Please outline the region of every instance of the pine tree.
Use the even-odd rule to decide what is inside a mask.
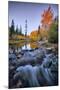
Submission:
[[[16,34],[19,34],[18,24],[16,27]]]
[[[37,34],[38,40],[42,40],[42,36],[40,30],[40,25],[38,26],[38,30]]]
[[[25,20],[25,36],[27,36],[27,20]]]
[[[19,34],[22,35],[22,26],[20,24],[20,29]]]
[[[15,32],[14,20],[12,20],[10,30],[10,35],[12,38],[12,36]]]

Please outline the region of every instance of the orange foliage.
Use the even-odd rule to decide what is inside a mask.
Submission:
[[[41,22],[43,27],[39,28],[36,30],[31,32],[30,37],[31,39],[36,40],[40,40],[46,38],[47,40],[48,36],[48,28],[49,30],[51,23],[52,25],[53,19],[53,13],[51,8],[50,5],[46,11],[45,9],[42,15],[42,19]]]
[[[53,20],[53,15],[50,5],[46,11],[45,9],[42,15],[42,19],[41,22],[43,26],[45,25],[49,25],[47,26],[51,25],[51,24]]]

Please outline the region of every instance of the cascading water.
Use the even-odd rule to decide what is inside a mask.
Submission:
[[[26,64],[23,65],[23,64],[22,65],[22,66],[17,67],[16,72],[13,77],[14,77],[14,81],[17,81],[17,78],[21,81],[23,85],[22,86],[26,87],[24,86],[29,87],[35,87],[47,85],[53,85],[54,84],[53,80],[55,80],[55,76],[52,75],[55,75],[51,73],[51,69],[52,67],[50,66],[53,66],[53,63],[56,67],[55,63],[56,64],[53,59],[54,56],[53,53],[47,54],[46,48],[39,48],[41,49],[37,49],[34,51],[29,52],[31,51],[29,51],[25,52],[22,58],[21,57],[19,63],[23,63],[27,62],[26,63]],[[37,64],[38,58],[37,59],[38,54],[40,58],[42,56],[44,55],[42,64]],[[30,64],[32,63],[30,62],[34,62],[35,63],[34,66]],[[28,61],[29,63],[27,65],[27,63]],[[54,60],[56,58],[55,56]]]
[[[36,68],[35,69],[31,65],[27,65],[23,67],[23,66],[18,68],[18,67],[16,71],[21,72],[20,74],[23,74],[24,73],[24,76],[23,75],[21,75],[22,77],[20,77],[25,79],[25,81],[27,80],[29,84],[29,86],[41,86],[39,84],[36,75],[37,72],[35,72],[36,71]],[[21,71],[23,71],[21,72]],[[22,73],[22,72],[24,72]]]

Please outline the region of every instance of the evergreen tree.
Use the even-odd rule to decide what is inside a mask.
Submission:
[[[22,35],[22,26],[20,24],[20,29],[19,34]]]
[[[53,22],[51,26],[48,34],[49,34],[48,40],[50,41],[48,42],[54,43],[58,43],[58,23]]]
[[[27,36],[27,20],[25,20],[25,36]]]
[[[38,26],[38,30],[37,34],[38,40],[42,40],[42,36],[40,30],[40,25]]]
[[[15,32],[14,28],[15,28],[14,24],[14,20],[12,20],[10,30],[10,34],[11,38],[12,36]]]
[[[16,34],[19,34],[18,24],[16,27]]]

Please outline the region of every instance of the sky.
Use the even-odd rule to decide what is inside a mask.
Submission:
[[[19,29],[21,24],[22,28],[22,32],[25,33],[25,21],[27,18],[27,33],[30,34],[33,30],[37,30],[39,25],[41,25],[41,16],[44,10],[46,10],[49,6],[50,5],[52,10],[54,14],[54,18],[56,16],[58,16],[58,5],[56,4],[49,4],[35,3],[31,3],[21,2],[9,1],[8,4],[8,19],[9,23],[8,21],[9,25],[10,26],[11,26],[12,18],[14,21],[15,27],[16,29],[17,24]]]

